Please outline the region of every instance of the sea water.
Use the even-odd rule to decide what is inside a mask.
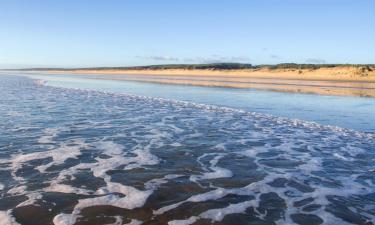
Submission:
[[[324,125],[330,125],[353,129],[362,131],[375,133],[375,98],[340,96],[277,92],[252,89],[209,87],[163,84],[130,81],[108,80],[112,77],[108,75],[69,75],[71,74],[55,75],[31,75],[32,78],[45,80],[48,85],[52,86],[107,91],[117,93],[124,93],[144,96],[179,100],[228,107],[278,116],[317,122]]]
[[[17,76],[3,76],[0,80],[0,224],[175,224],[226,224],[230,225],[257,224],[375,224],[375,135],[371,132],[324,125],[317,123],[254,112],[250,110],[180,100],[175,98],[159,98],[114,91],[106,88],[105,81],[95,87],[81,86],[74,82],[59,86],[40,80]]]

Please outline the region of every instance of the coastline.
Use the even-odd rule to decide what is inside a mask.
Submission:
[[[117,80],[123,80],[158,83],[201,86],[205,86],[235,88],[250,88],[283,92],[302,93],[307,93],[327,95],[355,96],[368,97],[375,97],[375,70],[367,71],[364,73],[353,67],[337,67],[333,68],[305,69],[255,69],[223,70],[185,69],[162,69],[150,70],[144,69],[140,70],[112,69],[102,69],[98,70],[92,69],[58,70],[47,70],[38,72],[53,74],[75,74],[92,75],[92,79]]]

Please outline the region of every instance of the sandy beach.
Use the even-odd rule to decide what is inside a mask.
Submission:
[[[225,70],[195,70],[181,69],[137,70],[114,70],[110,69],[98,70],[85,69],[69,70],[60,71],[58,70],[49,70],[48,73],[55,74],[63,73],[80,74],[86,74],[93,75],[94,79],[125,80],[147,82],[177,84],[186,85],[206,86],[240,88],[253,88],[285,92],[308,93],[332,95],[375,97],[375,71],[372,69],[368,71],[364,71],[357,67],[336,67],[332,68],[306,69],[269,69],[265,68],[257,69]]]

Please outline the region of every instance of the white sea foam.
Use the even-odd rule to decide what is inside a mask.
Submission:
[[[83,195],[88,195],[93,193],[92,191],[80,188],[73,187],[69,185],[53,182],[49,187],[43,189],[43,191],[48,192],[54,192],[65,193],[69,193]]]
[[[162,207],[162,208],[156,210],[155,209],[153,213],[156,215],[160,215],[166,212],[176,208],[184,203],[189,202],[201,202],[209,200],[213,200],[218,199],[227,195],[229,190],[228,190],[221,188],[216,188],[218,189],[201,194],[195,195],[189,198],[188,199],[177,203]]]
[[[218,209],[212,209],[202,213],[199,217],[212,220],[213,221],[222,221],[223,217],[229,214],[240,213],[244,212],[246,209],[252,206],[256,207],[258,206],[258,202],[254,200],[250,200],[252,201],[247,201],[235,204],[231,204],[228,206],[224,208]]]
[[[219,167],[217,165],[220,159],[224,157],[226,155],[224,154],[220,154],[216,156],[211,160],[210,161],[210,166],[209,168],[210,172],[206,172],[201,175],[194,175],[190,176],[190,180],[194,182],[198,182],[199,180],[214,179],[221,178],[225,178],[232,177],[233,175],[231,171],[227,169]],[[205,154],[198,158],[198,162],[199,161],[207,156],[211,155],[213,154]]]
[[[38,199],[39,200],[43,198],[41,197],[43,197],[41,193],[37,192],[31,192],[27,193],[24,193],[25,195],[28,199],[26,201],[22,202],[15,207],[19,207],[31,205],[35,205]]]
[[[57,136],[58,134],[62,129],[60,128],[46,128],[44,131],[44,135],[39,138],[38,141],[38,142],[42,144],[53,143],[53,138]]]
[[[75,221],[81,210],[85,208],[101,205],[108,205],[121,208],[132,209],[140,207],[144,205],[148,197],[152,194],[154,189],[164,181],[160,180],[151,181],[144,185],[150,190],[141,191],[133,187],[110,181],[111,177],[106,174],[106,172],[125,165],[124,169],[127,170],[145,165],[153,165],[158,163],[158,158],[152,154],[150,152],[147,148],[142,150],[138,149],[133,150],[134,157],[126,157],[123,146],[110,141],[101,141],[96,144],[97,148],[101,149],[103,153],[111,158],[96,158],[97,163],[85,164],[78,165],[76,168],[71,168],[67,171],[62,171],[59,176],[61,181],[66,178],[67,174],[74,174],[78,169],[87,168],[91,169],[95,177],[103,178],[107,185],[95,191],[97,195],[105,195],[92,198],[82,199],[76,204],[72,213],[55,217],[57,222],[56,224],[61,223],[61,219],[66,224],[73,224],[68,221]],[[62,191],[71,190],[65,185]],[[175,178],[175,176],[171,176],[164,179],[170,179]],[[125,195],[125,197],[118,195],[117,194]]]
[[[9,210],[7,211],[0,211],[0,225],[20,225],[20,224],[16,222],[15,218],[11,215],[11,211]]]
[[[41,86],[45,85],[47,81],[42,79],[34,79],[34,83],[39,86]]]
[[[42,194],[37,191],[27,191],[27,186],[23,185],[22,186],[14,187],[8,190],[7,193],[14,196],[21,195],[23,195],[27,197],[27,200],[24,201],[18,204],[16,207],[18,207],[35,204],[37,200],[42,199]]]
[[[143,224],[143,222],[139,220],[134,219],[133,218],[130,222],[125,224],[118,222],[119,225],[139,225]]]
[[[248,208],[253,206],[254,207],[258,206],[258,205],[257,201],[253,200],[249,201],[247,201],[235,204],[231,204],[228,206],[224,208],[213,209],[206,211],[202,213],[198,216],[193,216],[185,220],[177,220],[171,221],[167,224],[172,225],[189,225],[194,223],[199,219],[208,219],[212,221],[213,222],[218,222],[222,221],[225,216],[231,214],[239,213],[243,213]]]
[[[110,141],[101,141],[96,144],[96,145],[99,149],[103,150],[103,153],[109,156],[114,156],[123,154],[124,152],[123,146],[114,142]]]
[[[122,217],[120,216],[114,216],[113,219],[114,217],[115,221],[114,223],[106,224],[104,225],[138,225],[142,224],[142,221],[136,220],[137,219],[133,219],[128,223],[124,223]]]
[[[200,218],[196,216],[193,216],[189,218],[184,220],[176,220],[170,221],[169,220],[168,225],[189,225],[194,223]]]
[[[180,175],[168,175],[161,179],[155,179],[147,182],[144,186],[149,189],[145,191],[141,191],[133,187],[124,185],[118,183],[107,181],[106,187],[97,190],[96,194],[104,196],[79,200],[78,204],[76,204],[72,213],[70,214],[62,214],[55,217],[57,222],[56,221],[55,225],[65,224],[63,225],[74,224],[82,209],[95,206],[104,205],[112,206],[120,208],[129,209],[139,208],[139,207],[143,206],[148,198],[158,186],[164,183],[169,179],[174,179],[180,177]],[[132,220],[131,224],[138,224],[141,222],[137,220]],[[115,194],[117,193],[121,194],[126,196],[124,197]],[[61,220],[64,222],[62,224]]]
[[[77,158],[81,153],[81,149],[87,148],[88,145],[82,140],[75,140],[72,142],[68,144],[70,145],[65,144],[55,149],[39,152],[30,153],[26,154],[21,154],[13,155],[11,159],[6,161],[11,164],[14,179],[23,179],[15,174],[24,164],[29,162],[33,160],[52,158],[52,162],[38,167],[36,168],[42,173],[52,166],[57,165],[63,164],[67,159],[73,158]]]
[[[76,221],[76,217],[72,217],[71,215],[62,213],[57,215],[53,218],[53,221],[54,225],[70,225],[75,223]]]
[[[8,190],[7,193],[10,194],[15,195],[25,193],[25,192],[27,188],[24,184],[23,186],[14,187]]]

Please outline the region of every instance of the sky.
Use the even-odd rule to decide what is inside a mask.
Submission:
[[[288,62],[301,63],[345,63],[362,64],[375,63],[375,0],[369,0],[106,0],[65,0],[61,1],[41,0],[0,0],[0,68],[52,67],[130,66],[156,64],[234,62],[257,64],[272,64]]]

